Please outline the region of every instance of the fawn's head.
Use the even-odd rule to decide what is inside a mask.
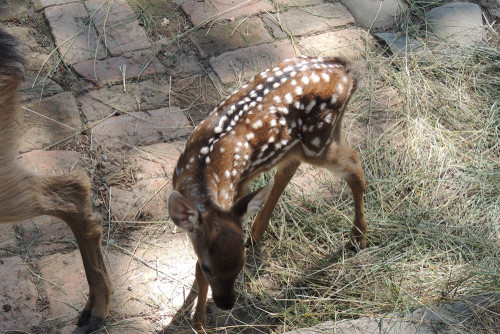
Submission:
[[[245,262],[245,255],[244,234],[242,225],[244,220],[255,213],[265,202],[272,188],[272,180],[267,186],[261,189],[243,197],[237,201],[227,210],[214,203],[205,206],[203,212],[197,209],[195,205],[177,191],[172,192],[169,198],[169,214],[176,225],[187,232],[192,242],[195,251],[198,257],[198,263],[204,276],[207,280],[212,290],[213,299],[217,307],[226,310],[233,307],[236,299],[234,287],[235,281]]]

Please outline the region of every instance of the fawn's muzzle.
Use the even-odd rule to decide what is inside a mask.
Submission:
[[[215,296],[214,294],[213,299],[217,307],[223,310],[229,310],[234,306],[236,299],[234,294],[231,295],[226,297]]]

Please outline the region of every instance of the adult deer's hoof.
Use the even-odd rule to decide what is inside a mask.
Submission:
[[[74,334],[86,334],[91,333],[101,328],[104,323],[104,319],[102,318],[98,318],[91,316],[91,311],[89,310],[83,310],[80,315],[78,321],[78,327],[71,333]]]

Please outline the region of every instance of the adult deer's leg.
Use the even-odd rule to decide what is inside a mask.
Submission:
[[[300,164],[298,161],[294,161],[277,170],[274,180],[274,184],[270,194],[265,204],[253,222],[251,229],[251,241],[254,243],[259,243],[262,239],[264,233],[268,226],[271,215],[279,199],[287,185],[292,178]]]
[[[75,236],[82,258],[89,287],[89,298],[78,320],[78,326],[84,326],[85,332],[90,332],[99,328],[103,319],[108,315],[110,298],[112,291],[112,286],[103,257],[102,246],[101,248],[102,236],[101,220],[98,215],[93,213],[89,199],[90,183],[84,172],[76,172],[70,174],[55,176],[38,177],[39,193],[38,201],[43,214],[53,215],[62,219],[68,224]]]
[[[62,219],[68,224],[75,236],[82,258],[89,287],[89,298],[79,319],[80,333],[89,333],[97,329],[109,312],[109,304],[112,286],[104,261],[101,245],[102,234],[100,217],[92,212],[89,199],[90,185],[89,179],[84,172],[76,172],[64,175],[46,176],[35,175],[23,169],[15,163],[6,165],[0,172],[1,187],[0,192],[0,221],[15,221],[33,218],[42,215],[51,215]]]

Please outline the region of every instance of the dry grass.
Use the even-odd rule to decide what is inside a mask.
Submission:
[[[331,185],[339,196],[332,198],[316,198],[304,195],[304,205],[297,205],[291,190],[282,197],[262,245],[261,264],[245,273],[240,287],[246,314],[260,325],[253,328],[256,332],[267,331],[260,326],[267,322],[275,332],[312,325],[321,321],[384,315],[391,312],[403,312],[422,306],[490,292],[500,294],[500,164],[500,39],[496,30],[488,29],[484,41],[472,50],[461,51],[451,48],[445,53],[428,53],[426,57],[399,58],[383,55],[378,49],[366,52],[363,83],[349,109],[345,127],[347,135],[361,153],[368,186],[365,198],[367,219],[369,223],[369,248],[356,254],[343,249],[349,234],[353,212],[351,194],[342,182]],[[490,314],[490,322],[481,322],[476,332],[487,332],[498,325],[498,314]],[[249,323],[230,333],[247,330]]]

